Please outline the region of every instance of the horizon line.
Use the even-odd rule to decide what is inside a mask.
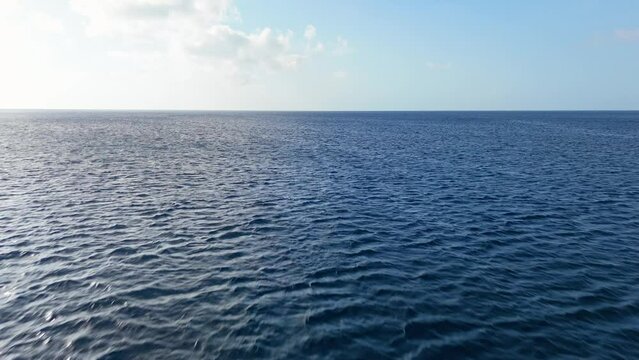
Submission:
[[[286,110],[276,109],[252,109],[248,110],[228,109],[187,109],[183,108],[163,109],[137,108],[0,108],[0,112],[17,111],[50,111],[55,112],[70,111],[87,112],[91,111],[102,112],[221,112],[254,112],[256,113],[261,112],[265,113],[270,112],[289,112],[293,113],[310,112],[314,112],[319,113],[324,112],[328,113],[333,112],[358,112],[362,113],[369,112],[639,112],[639,109],[466,109],[462,110],[450,109],[439,109],[435,110],[417,109],[330,109],[290,109]]]

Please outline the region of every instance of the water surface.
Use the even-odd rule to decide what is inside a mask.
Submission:
[[[0,112],[0,358],[171,358],[392,359],[401,358],[639,358],[639,112],[419,113],[271,113],[15,112]]]

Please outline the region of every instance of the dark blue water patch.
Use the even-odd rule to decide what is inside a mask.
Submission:
[[[0,117],[0,358],[234,358],[332,358],[336,359],[455,358],[639,358],[639,112],[410,112],[406,113],[112,112],[4,112]]]

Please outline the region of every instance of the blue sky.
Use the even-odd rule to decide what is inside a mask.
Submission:
[[[639,1],[575,1],[425,1],[195,0],[4,0],[0,8],[0,39],[6,55],[0,61],[0,108],[42,108],[327,110],[610,109],[639,109]]]

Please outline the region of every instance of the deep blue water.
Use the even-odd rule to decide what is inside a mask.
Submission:
[[[422,358],[443,359],[639,358],[639,112],[273,113],[0,112],[0,358],[189,359],[193,358],[370,359]]]

